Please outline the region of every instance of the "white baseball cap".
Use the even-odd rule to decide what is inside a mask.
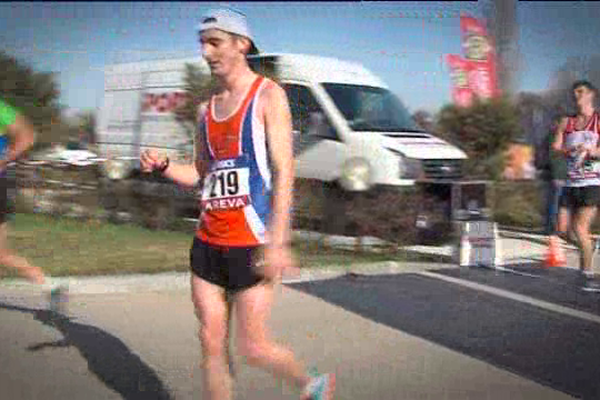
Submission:
[[[250,50],[248,54],[258,54],[258,50],[255,44],[246,20],[246,16],[239,11],[227,8],[209,10],[202,18],[201,23],[197,26],[198,34],[209,29],[218,29],[230,33],[245,37],[250,40],[251,44]]]

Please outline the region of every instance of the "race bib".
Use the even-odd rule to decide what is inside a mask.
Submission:
[[[567,161],[568,175],[571,179],[575,180],[590,179],[595,179],[600,177],[600,164],[598,161],[586,160],[582,163],[571,159]]]
[[[230,169],[223,169],[214,171],[208,174],[205,179],[205,183],[202,192],[202,205],[205,210],[221,210],[242,208],[250,204],[249,187],[249,168],[232,168]]]
[[[568,178],[575,181],[580,181],[595,180],[599,178],[599,164],[597,160],[588,160],[579,159],[575,154],[571,154],[567,159]],[[574,150],[579,146],[589,149],[597,148],[598,140],[598,135],[592,131],[582,131],[584,130],[570,133],[565,141],[565,147],[570,150]]]
[[[600,175],[600,163],[597,161],[589,161],[584,164],[584,172],[595,178],[599,177]]]

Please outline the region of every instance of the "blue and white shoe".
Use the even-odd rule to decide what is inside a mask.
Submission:
[[[52,312],[62,315],[66,315],[67,311],[68,297],[68,287],[64,286],[54,287],[50,292],[49,307]]]
[[[583,291],[594,293],[600,293],[600,279],[596,278],[587,278],[582,288]]]
[[[332,400],[335,389],[335,375],[332,373],[328,374],[324,374],[318,375],[310,374],[314,376],[306,387],[302,396],[300,400]]]

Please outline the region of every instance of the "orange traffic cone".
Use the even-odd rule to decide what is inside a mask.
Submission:
[[[551,236],[549,240],[549,244],[545,259],[545,267],[564,267],[566,264],[566,258],[561,248],[557,237]]]

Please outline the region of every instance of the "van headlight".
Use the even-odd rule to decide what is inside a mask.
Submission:
[[[399,157],[399,179],[408,179],[415,180],[424,178],[424,172],[421,160],[407,157],[399,151],[391,148],[387,149]]]
[[[370,189],[372,178],[372,170],[368,161],[362,158],[353,158],[346,162],[343,168],[342,175],[340,181],[341,186],[346,190],[351,191],[364,191]]]
[[[114,180],[120,180],[124,179],[128,177],[132,169],[131,164],[125,160],[113,159],[107,159],[103,165],[104,173],[109,179]]]
[[[403,179],[409,179],[413,180],[422,179],[424,176],[421,160],[400,156],[400,177]]]

